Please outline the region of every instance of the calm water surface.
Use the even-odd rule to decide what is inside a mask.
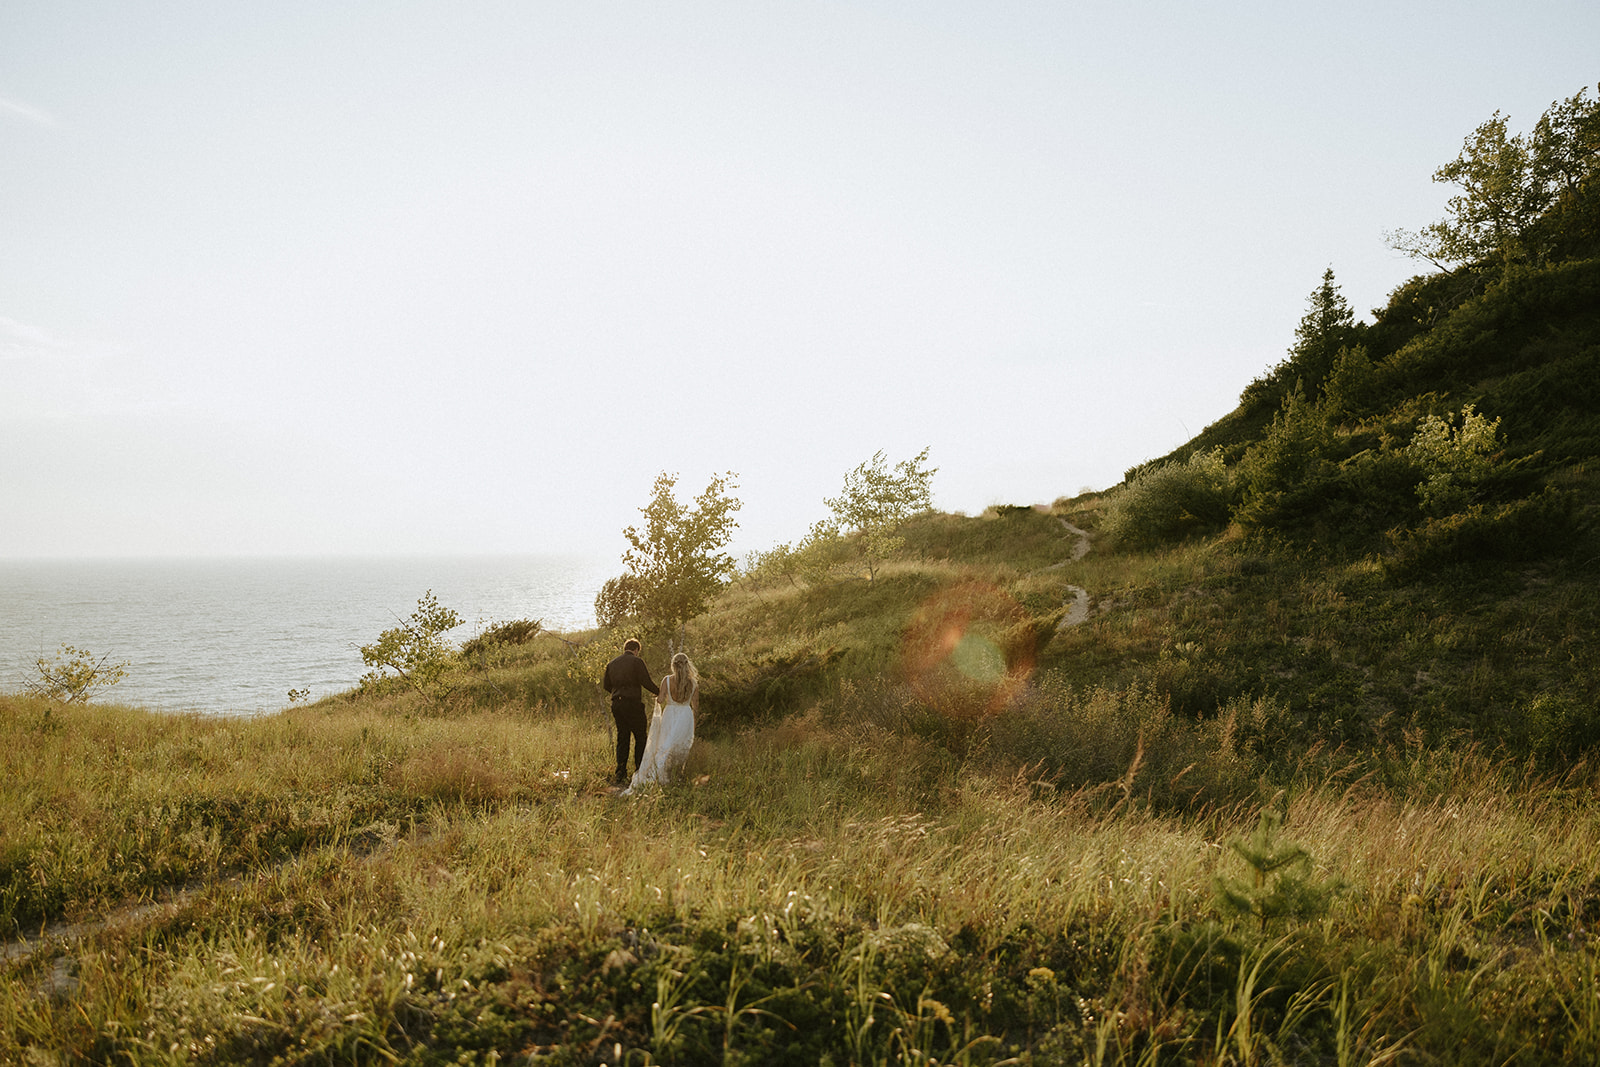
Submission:
[[[411,612],[426,589],[467,621],[448,636],[460,641],[493,622],[531,617],[556,630],[593,627],[593,599],[606,578],[621,569],[617,561],[551,555],[459,558],[0,561],[0,690],[18,690],[34,672],[33,661],[67,643],[128,662],[126,679],[104,694],[104,698],[159,709],[244,714],[283,708],[289,689],[310,689],[313,699],[354,686],[364,670],[358,649]]]

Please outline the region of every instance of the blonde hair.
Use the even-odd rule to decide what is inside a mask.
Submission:
[[[698,681],[698,672],[685,653],[679,652],[673,656],[671,663],[672,671],[670,686],[671,696],[679,702],[686,702],[693,693]]]

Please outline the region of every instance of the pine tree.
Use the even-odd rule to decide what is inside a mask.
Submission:
[[[1281,837],[1282,817],[1275,811],[1263,810],[1256,829],[1249,838],[1235,839],[1231,844],[1234,853],[1242,858],[1250,868],[1250,882],[1243,882],[1219,878],[1216,883],[1216,899],[1221,910],[1239,917],[1257,918],[1260,930],[1265,931],[1269,921],[1280,919],[1309,919],[1325,914],[1338,887],[1336,883],[1315,879],[1309,854],[1304,849]]]
[[[1295,331],[1295,341],[1288,351],[1286,358],[1247,387],[1240,399],[1247,413],[1278,405],[1298,388],[1312,401],[1319,397],[1325,382],[1335,367],[1340,349],[1354,344],[1358,333],[1353,312],[1334,280],[1334,271],[1329,267],[1324,272],[1321,283],[1309,296],[1306,311]]]

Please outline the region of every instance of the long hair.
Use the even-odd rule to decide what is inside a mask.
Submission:
[[[679,652],[673,656],[671,663],[672,670],[671,695],[676,702],[686,702],[693,693],[698,680],[698,672],[685,653]]]

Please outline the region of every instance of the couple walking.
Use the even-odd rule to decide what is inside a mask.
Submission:
[[[685,763],[694,740],[694,716],[698,708],[697,672],[686,654],[678,651],[672,658],[672,672],[662,677],[658,688],[640,655],[640,641],[630,638],[624,643],[622,653],[607,664],[601,685],[611,695],[611,712],[616,724],[616,784],[627,785],[624,796],[649,783],[665,783]],[[647,689],[657,697],[657,708],[652,720],[647,722],[642,692]],[[627,769],[630,741],[634,742],[635,774],[629,784]]]

